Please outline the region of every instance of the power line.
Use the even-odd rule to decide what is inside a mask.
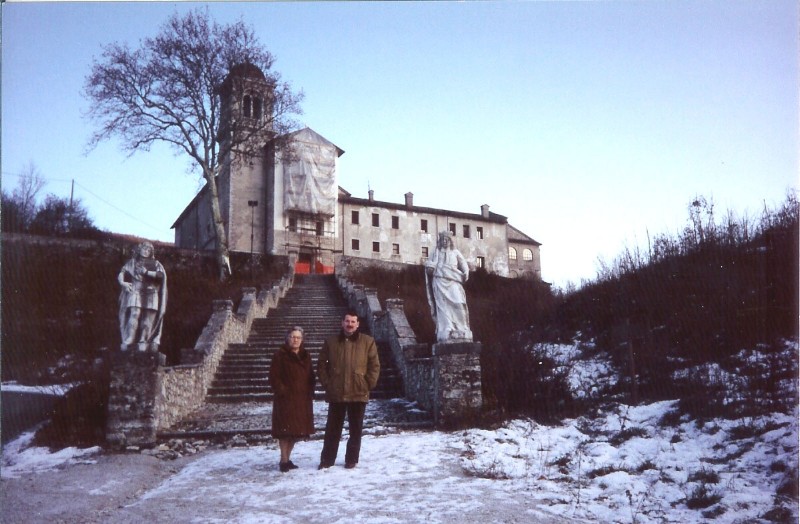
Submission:
[[[52,182],[73,183],[94,197],[110,207],[130,218],[156,231],[163,231],[163,229],[152,225],[133,215],[98,195],[82,184],[73,179],[62,179],[48,178],[40,175],[39,178],[47,182]],[[2,173],[2,177],[11,176],[19,178],[25,175],[18,173],[11,173],[4,171]]]
[[[144,225],[149,227],[154,230],[158,231],[162,231],[162,229],[152,225],[134,216],[99,196],[90,190],[85,186],[79,182],[75,181],[75,185],[76,185],[84,190],[88,193],[107,205],[120,212],[132,219],[139,222]]]

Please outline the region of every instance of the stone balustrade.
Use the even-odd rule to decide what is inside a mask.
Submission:
[[[442,427],[458,426],[472,421],[481,413],[482,405],[480,355],[482,344],[475,342],[439,343],[432,346],[418,342],[405,314],[402,299],[387,299],[383,310],[376,291],[350,281],[347,277],[348,264],[337,264],[337,281],[347,300],[350,307],[358,313],[362,322],[366,322],[372,334],[379,343],[389,345],[403,379],[405,397],[433,414],[435,425]]]
[[[157,432],[168,428],[202,405],[220,360],[229,344],[246,342],[253,319],[266,317],[270,309],[276,308],[279,301],[293,285],[294,276],[291,272],[278,283],[257,293],[256,288],[245,288],[237,311],[233,312],[233,302],[229,300],[214,301],[212,314],[193,348],[182,352],[182,365],[165,366],[161,355],[155,353],[117,352],[112,367],[109,402],[109,412],[106,435],[109,443],[114,447],[147,446],[155,444]]]

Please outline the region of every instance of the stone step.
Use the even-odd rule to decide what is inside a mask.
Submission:
[[[311,355],[316,369],[318,355],[326,338],[337,334],[340,330],[342,316],[348,308],[332,276],[296,275],[294,285],[280,301],[277,308],[270,311],[267,318],[254,319],[247,342],[231,344],[220,361],[215,378],[208,392],[208,402],[227,403],[273,400],[267,378],[273,356],[284,342],[287,329],[294,325],[304,327],[304,346]],[[402,380],[391,359],[391,354],[380,348],[382,370],[378,386],[370,395],[374,398],[396,398],[402,391]],[[318,390],[314,397],[320,399],[325,396]]]
[[[247,381],[248,380],[253,380],[266,379],[269,373],[267,369],[262,372],[258,371],[243,370],[241,371],[232,370],[230,371],[217,372],[214,379],[214,384],[218,381],[239,380]]]
[[[210,394],[207,396],[206,401],[212,403],[231,403],[254,402],[271,402],[274,398],[273,392],[261,391],[227,391],[229,392]],[[398,396],[392,391],[376,389],[370,392],[370,399],[388,399],[395,398]],[[325,396],[323,391],[315,391],[314,400],[325,400]]]
[[[230,348],[225,354],[230,356],[245,355],[253,355],[260,354],[272,356],[273,354],[283,346],[283,342],[274,341],[266,342],[252,342],[246,347]],[[304,344],[305,349],[310,352],[317,352],[322,349],[324,344],[320,341],[314,342]]]

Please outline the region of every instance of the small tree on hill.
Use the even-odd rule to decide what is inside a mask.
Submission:
[[[172,15],[154,38],[146,38],[135,51],[122,43],[105,46],[102,57],[95,61],[85,81],[85,94],[91,103],[88,116],[100,126],[90,139],[90,148],[111,137],[120,138],[123,149],[131,154],[139,150],[147,151],[154,142],[165,142],[190,157],[193,166],[200,169],[209,191],[216,239],[216,254],[221,279],[225,279],[228,266],[228,242],[220,209],[216,178],[231,151],[254,154],[265,144],[252,138],[267,132],[278,139],[296,127],[291,115],[300,114],[301,93],[295,94],[271,68],[275,58],[260,43],[253,30],[241,22],[222,26],[211,20],[207,10],[196,10],[182,16]],[[258,125],[241,132],[226,132],[221,117],[220,89],[231,68],[240,64],[251,64],[263,71],[272,87],[272,99],[267,101],[268,112]]]
[[[46,182],[33,162],[31,162],[25,166],[20,174],[17,186],[10,195],[3,191],[2,196],[2,230],[9,232],[27,232],[36,213],[37,207],[37,197]]]
[[[38,209],[30,225],[29,231],[34,234],[52,236],[84,236],[97,230],[89,216],[80,199],[69,200],[49,193],[43,203]]]

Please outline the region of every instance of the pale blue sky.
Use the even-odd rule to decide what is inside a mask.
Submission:
[[[713,198],[720,214],[728,210],[757,216],[764,204],[777,206],[798,183],[798,4],[794,1],[715,1],[671,0],[654,2],[602,2],[204,3],[2,3],[2,184],[10,191],[23,167],[32,161],[49,181],[44,191],[68,197],[71,179],[98,227],[172,242],[171,224],[200,187],[199,176],[187,173],[188,161],[161,147],[126,158],[112,141],[83,157],[82,153],[92,127],[80,115],[87,105],[80,93],[93,56],[99,56],[103,43],[131,42],[154,35],[168,15],[206,4],[218,22],[247,21],[277,58],[276,67],[286,81],[306,93],[301,121],[346,151],[340,160],[339,185],[364,198],[370,185],[377,199],[402,203],[404,193],[412,191],[417,205],[477,213],[484,203],[542,244],[543,278],[559,285],[594,277],[599,257],[609,261],[625,247],[645,242],[647,234],[676,232],[686,224],[688,203],[698,194]]]

